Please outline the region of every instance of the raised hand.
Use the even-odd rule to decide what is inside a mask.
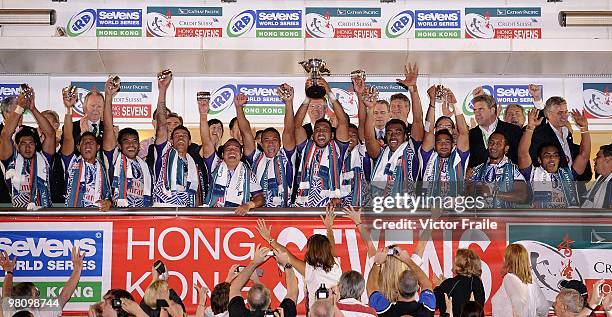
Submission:
[[[286,264],[290,263],[290,259],[288,253],[284,251],[275,250],[274,252],[275,254],[276,259],[278,263],[279,264],[284,267]]]
[[[388,249],[386,248],[382,248],[384,249],[379,250],[374,257],[373,260],[375,264],[382,264],[386,262],[387,257],[387,253]]]
[[[16,264],[17,257],[15,255],[12,260],[11,260],[6,251],[2,251],[0,254],[0,267],[6,272],[13,272]]]
[[[540,125],[543,120],[543,118],[538,118],[540,110],[536,109],[537,108],[532,108],[528,113],[528,122],[527,126],[531,129],[535,129],[538,125]]]
[[[241,93],[237,95],[236,96],[234,99],[234,103],[236,107],[237,108],[242,107],[248,102],[248,98],[245,94]]]
[[[161,89],[166,89],[169,87],[171,80],[172,82],[173,75],[172,73],[166,74],[164,76],[163,71],[157,74],[158,78],[158,88]]]
[[[419,72],[418,71],[418,67],[416,63],[416,61],[414,64],[410,64],[406,65],[404,71],[405,79],[397,79],[397,82],[407,87],[414,86],[416,85],[417,80]]]
[[[65,107],[69,109],[72,109],[76,103],[78,98],[77,94],[75,94],[71,96],[69,96],[69,92],[67,90],[63,91],[65,90],[62,91],[63,102]]]
[[[282,83],[277,89],[277,93],[281,99],[285,102],[289,102],[293,100],[294,96],[294,88],[286,83]]]
[[[349,207],[344,207],[345,215],[343,216],[350,219],[355,223],[353,224],[357,225],[361,224],[361,208],[358,210],[354,210],[356,209],[352,206],[347,206]]]
[[[110,76],[105,83],[105,95],[108,96],[115,96],[119,90],[120,88],[120,86],[119,85],[115,86],[113,79],[113,76]]]
[[[85,256],[85,253],[80,251],[81,250],[77,247],[75,245],[72,249],[72,254],[71,254],[74,270],[81,270],[83,267],[83,260]]]
[[[201,99],[197,101],[198,105],[198,109],[200,114],[207,114],[209,110],[209,104],[210,100],[208,99]]]
[[[306,90],[312,86],[314,85],[314,84],[313,80],[309,78],[309,80],[308,78],[305,82],[305,90]]]
[[[194,287],[196,290],[198,294],[198,304],[201,305],[205,305],[206,303],[207,298],[207,294],[209,291],[209,289],[204,286],[200,286],[202,287]]]
[[[266,247],[262,247],[259,243],[255,252],[253,261],[257,266],[268,260],[270,256],[266,254],[272,249],[270,249]]]
[[[434,105],[437,92],[438,86],[435,84],[428,88],[427,93],[429,97],[431,103]]]
[[[352,81],[354,91],[359,95],[363,95],[365,92],[365,80],[361,77],[356,77],[351,79]]]
[[[479,86],[475,88],[472,92],[473,97],[478,97],[476,96],[484,95],[485,93],[482,86]]]
[[[571,113],[572,117],[577,125],[581,128],[585,128],[588,127],[588,121],[585,115],[585,111],[583,109],[582,112],[581,112],[576,109],[573,109]]]
[[[331,92],[331,89],[327,81],[323,78],[318,78],[317,81],[317,85],[321,86],[325,88],[326,92],[327,93]]]
[[[528,91],[530,95],[534,98],[534,101],[541,101],[542,99],[542,87],[539,85],[533,84],[529,84],[528,87]]]
[[[328,230],[332,229],[336,215],[335,214],[335,207],[331,206],[332,205],[327,205],[326,208],[326,213],[325,217],[321,216],[320,216],[325,226]]]
[[[265,220],[261,219],[258,219],[256,228],[259,233],[266,241],[270,241],[271,237],[271,232],[272,226],[268,227],[266,225]]]

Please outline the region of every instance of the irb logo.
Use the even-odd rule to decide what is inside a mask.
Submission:
[[[96,11],[92,9],[86,9],[71,17],[71,18],[68,22],[66,30],[67,34],[71,37],[75,37],[85,33],[91,29],[94,26],[96,18]]]
[[[253,27],[255,25],[256,15],[255,11],[251,10],[245,10],[232,18],[229,22],[227,28],[227,34],[231,37],[238,37],[250,31]]]
[[[211,95],[209,114],[215,115],[220,113],[227,108],[232,105],[234,97],[236,96],[236,88],[233,84],[229,84],[220,88]]]
[[[414,23],[414,12],[410,10],[406,10],[399,13],[390,19],[387,24],[386,29],[386,36],[389,38],[396,38],[401,36],[407,33],[413,27]]]

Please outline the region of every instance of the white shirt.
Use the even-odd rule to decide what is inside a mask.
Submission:
[[[335,264],[329,272],[325,272],[322,268],[318,267],[316,268],[307,263],[305,265],[305,272],[304,283],[306,284],[306,288],[308,292],[309,300],[309,308],[313,305],[316,300],[315,294],[321,285],[321,284],[325,284],[325,286],[328,290],[337,284],[342,274],[342,270],[338,262],[338,258],[335,259]]]
[[[551,305],[549,304],[537,283],[525,284],[514,274],[509,273],[504,276],[502,284],[497,292],[493,297],[491,301],[492,305],[492,316],[497,317],[511,317],[516,316],[527,317],[546,316]]]
[[[482,127],[484,126],[479,125],[479,127],[481,130],[482,131],[485,148],[488,148],[488,140],[490,136],[495,130],[497,126],[499,118],[498,120],[496,117],[496,119],[492,124],[487,127]]]
[[[567,127],[563,126],[560,131],[554,127],[554,126],[549,123],[550,127],[552,128],[560,143],[563,151],[567,159],[569,168],[570,166],[571,168],[573,164],[573,160],[571,154],[571,153],[567,139],[568,135],[569,135],[569,131]]]
[[[342,308],[346,307],[352,310],[348,310],[340,309],[344,317],[370,317],[377,316],[374,312],[374,314],[366,312],[366,310],[374,310],[367,305],[353,298],[345,298],[347,299],[342,299],[338,301],[339,306]],[[346,306],[342,306],[342,304],[345,305]]]
[[[376,128],[375,129],[375,136],[377,140],[384,139],[385,135],[385,128],[380,129]],[[382,132],[382,136],[381,138],[381,134]]]

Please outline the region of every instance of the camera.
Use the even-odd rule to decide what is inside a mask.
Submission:
[[[273,310],[269,309],[267,309],[264,313],[264,317],[275,317],[275,313],[278,312],[278,309]]]
[[[268,251],[266,255],[271,257],[276,255],[274,253],[274,252],[275,251],[272,250]]]
[[[239,265],[241,266],[236,267],[235,272],[238,273],[239,273],[244,270],[245,266]]]
[[[111,307],[117,312],[117,316],[120,317],[127,317],[128,315],[128,313],[122,309],[122,303],[121,298],[113,298],[111,301]]]
[[[165,266],[161,260],[157,260],[153,265],[153,266],[160,276],[166,272],[166,270]]]
[[[317,299],[325,299],[329,298],[329,291],[326,287],[324,283],[322,283],[315,293]]]
[[[156,301],[156,305],[157,309],[160,309],[165,307],[169,307],[169,306],[168,302],[164,299],[157,299]]]
[[[399,253],[399,251],[394,247],[396,246],[390,246],[388,247],[387,256],[391,256],[398,255]]]

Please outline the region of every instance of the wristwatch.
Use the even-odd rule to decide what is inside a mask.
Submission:
[[[293,267],[294,266],[290,263],[288,263],[284,265],[284,268],[287,269],[292,269]]]

